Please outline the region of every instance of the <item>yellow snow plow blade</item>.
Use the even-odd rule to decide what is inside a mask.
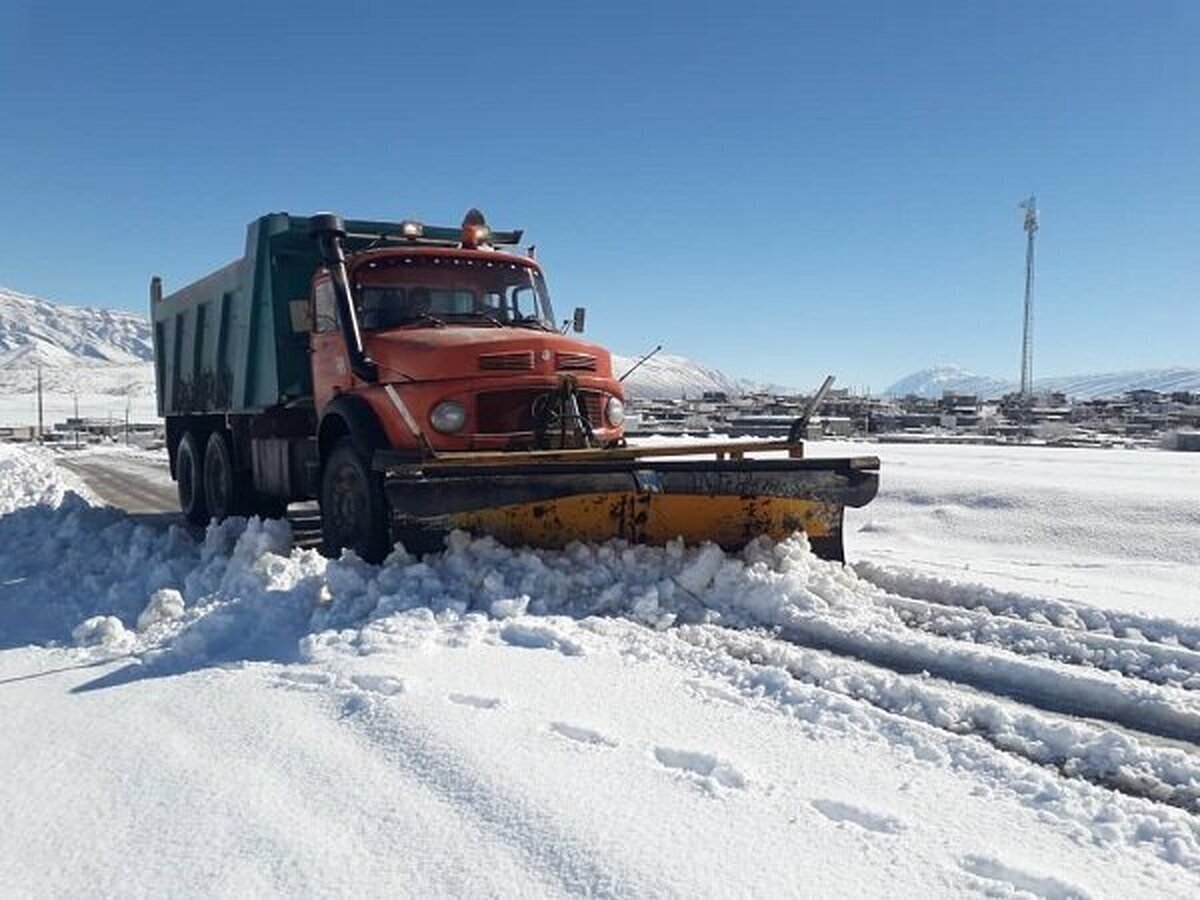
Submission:
[[[619,493],[578,495],[542,502],[507,505],[448,515],[450,527],[491,535],[505,544],[560,548],[574,541],[597,542],[619,537],[630,542],[660,545],[681,536],[688,545],[709,541],[734,549],[762,534],[780,540],[802,530],[814,541],[826,540],[840,528],[840,509],[836,504],[790,498],[654,494],[629,491]]]
[[[842,523],[845,506],[865,506],[877,492],[879,460],[874,457],[831,459],[746,459],[742,445],[712,445],[706,451],[717,459],[653,459],[652,455],[672,455],[671,448],[512,454],[463,454],[415,463],[377,456],[375,464],[385,472],[385,490],[392,512],[393,536],[415,549],[433,549],[453,529],[491,535],[504,544],[558,549],[574,541],[598,542],[619,537],[632,543],[662,544],[679,537],[689,544],[711,541],[733,550],[762,535],[779,540],[803,530],[816,553],[828,559],[843,560]]]

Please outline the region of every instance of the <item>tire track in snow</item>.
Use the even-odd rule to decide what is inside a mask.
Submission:
[[[984,610],[999,617],[1057,626],[1066,630],[1133,639],[1170,647],[1177,647],[1200,652],[1200,627],[1165,618],[1140,615],[1117,610],[1110,610],[1062,600],[999,590],[983,584],[958,582],[872,562],[857,562],[851,567],[860,578],[887,593],[969,610]]]
[[[818,649],[866,662],[903,674],[925,673],[1052,712],[1107,721],[1154,736],[1200,744],[1200,703],[1185,691],[1162,687],[1079,666],[1066,666],[1023,656],[1011,651],[923,635],[919,632],[858,625],[811,614],[794,614],[774,632],[780,639],[804,647]]]
[[[979,694],[816,650],[797,647],[766,633],[729,629],[714,625],[681,626],[676,633],[689,645],[756,666],[781,670],[796,681],[864,704],[884,714],[914,721],[954,735],[978,737],[1000,751],[1038,765],[1050,767],[1065,777],[1079,779],[1135,798],[1151,800],[1194,813],[1200,813],[1200,758],[1177,748],[1145,745],[1134,735],[1103,728],[1081,720],[1068,719]]]
[[[1200,652],[1177,646],[1001,616],[985,609],[954,606],[937,601],[913,598],[884,592],[875,601],[895,611],[904,623],[915,630],[968,643],[995,646],[1015,653],[1108,671],[1156,684],[1191,690],[1200,689]]]

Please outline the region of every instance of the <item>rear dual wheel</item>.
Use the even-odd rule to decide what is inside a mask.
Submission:
[[[188,431],[181,439],[176,458],[176,478],[181,510],[190,523],[199,525],[237,515],[258,515],[264,518],[281,518],[286,512],[286,501],[261,494],[254,489],[251,478],[235,469],[230,438],[226,431],[218,431],[210,433],[201,452],[200,440],[194,432]]]
[[[194,525],[204,525],[209,521],[209,515],[204,482],[204,452],[196,435],[190,431],[183,435],[176,453],[176,468],[175,472],[180,508],[186,519]]]
[[[232,453],[228,436],[219,430],[208,437],[204,458],[203,487],[207,507],[211,519],[219,521],[230,516],[241,515],[246,505],[245,478],[239,478],[234,468]]]

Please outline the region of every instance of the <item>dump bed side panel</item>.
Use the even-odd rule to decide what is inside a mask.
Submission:
[[[316,248],[307,234],[307,220],[273,213],[249,225],[244,257],[163,298],[152,310],[159,415],[254,412],[311,395],[311,373],[307,351],[308,339],[303,323],[309,284],[319,263]]]

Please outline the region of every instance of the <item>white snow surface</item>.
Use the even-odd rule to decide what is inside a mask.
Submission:
[[[14,896],[162,895],[647,896],[1195,896],[1200,889],[1200,642],[1197,478],[1169,453],[819,444],[813,455],[883,450],[885,485],[877,502],[850,517],[850,568],[814,558],[802,536],[728,555],[715,547],[574,546],[563,552],[516,550],[456,533],[445,552],[418,561],[399,547],[381,567],[295,547],[286,521],[229,520],[200,536],[98,505],[49,452],[0,445],[0,679],[6,727],[0,734],[0,883]]]
[[[927,579],[950,579],[959,595],[977,595],[976,583],[1017,594],[1056,597],[1082,603],[1200,622],[1200,468],[1190,454],[1155,450],[1113,450],[1080,448],[898,445],[829,442],[810,445],[812,455],[878,454],[882,460],[880,495],[868,507],[847,511],[848,543],[860,574],[887,569],[919,572]]]

